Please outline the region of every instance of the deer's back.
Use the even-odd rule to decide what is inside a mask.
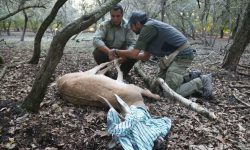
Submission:
[[[101,107],[106,106],[102,101],[100,97],[99,96],[105,97],[114,107],[117,107],[117,102],[114,95],[115,94],[119,95],[128,105],[130,105],[134,103],[139,101],[143,101],[143,99],[141,95],[141,88],[136,86],[132,84],[126,84],[122,82],[115,80],[112,79],[103,75],[84,75],[84,73],[72,73],[66,75],[62,77],[57,81],[58,85],[59,91],[61,94],[63,99],[68,101],[74,104],[81,105],[86,105],[97,106]]]

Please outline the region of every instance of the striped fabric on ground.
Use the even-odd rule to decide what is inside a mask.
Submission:
[[[117,113],[114,109],[110,109],[107,116],[107,121],[108,131],[116,140],[118,144],[119,142],[124,149],[125,150],[150,150],[152,149],[154,145],[154,141],[159,137],[165,137],[166,135],[169,131],[171,127],[171,121],[169,118],[165,117],[157,119],[152,118],[149,113],[149,112],[144,109],[139,107],[132,106],[130,107],[131,111],[131,112],[125,116],[125,121],[121,122],[121,121]]]

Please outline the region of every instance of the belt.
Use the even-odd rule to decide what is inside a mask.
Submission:
[[[164,70],[168,68],[178,54],[180,52],[188,48],[189,46],[190,48],[190,45],[188,41],[183,44],[173,52],[169,55],[164,57],[161,59],[159,64],[161,69]]]

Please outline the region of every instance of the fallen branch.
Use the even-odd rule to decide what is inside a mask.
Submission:
[[[238,64],[238,66],[246,69],[250,69],[250,66]]]
[[[202,42],[197,41],[195,42],[190,42],[190,45],[202,45],[204,43]]]
[[[27,63],[27,61],[22,61],[20,62],[19,62],[11,64],[5,65],[9,68],[14,67],[21,64]]]
[[[230,84],[229,87],[232,88],[250,88],[250,85],[246,85],[238,84],[234,85]]]
[[[224,106],[225,108],[230,109],[244,109],[248,107],[246,106]]]
[[[241,72],[237,70],[236,72],[241,75],[250,76],[250,74],[249,74],[242,72]]]
[[[0,74],[0,81],[2,79],[7,69],[7,66],[4,66]]]
[[[3,65],[2,73],[1,71],[0,76],[0,80],[4,77],[5,73],[8,68],[14,67],[18,65],[26,63],[26,61],[21,61],[23,62],[13,63],[15,64]]]
[[[221,63],[221,61],[216,61],[216,62],[208,64],[209,66],[216,65]]]
[[[157,86],[161,85],[161,86],[166,92],[169,96],[169,98],[171,98],[180,102],[185,106],[192,109],[194,111],[195,111],[200,114],[212,120],[218,119],[217,118],[213,112],[210,112],[206,109],[202,107],[196,103],[193,102],[183,97],[175,92],[165,83],[163,79],[159,78],[155,81],[160,85]],[[138,73],[140,75],[145,83],[150,86],[153,80],[153,78],[151,78],[145,74],[142,70],[140,66],[140,62],[139,62],[135,64],[134,68],[137,74]]]
[[[233,93],[234,98],[240,102],[248,107],[250,107],[250,104],[247,103],[241,100],[239,100],[241,99],[237,97],[236,93]]]
[[[179,102],[180,102],[186,106],[188,108],[192,108],[190,109],[206,117],[211,120],[216,120],[217,118],[214,113],[209,111],[205,108],[204,108],[196,103],[193,102],[183,97],[171,89],[165,82],[162,78],[159,78],[156,80],[163,89],[168,94],[169,98],[176,100]]]

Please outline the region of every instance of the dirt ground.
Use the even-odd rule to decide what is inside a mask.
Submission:
[[[106,133],[106,120],[107,110],[88,106],[75,106],[61,99],[56,87],[50,84],[38,114],[28,113],[20,107],[20,104],[31,90],[34,79],[44,61],[52,36],[47,35],[43,40],[42,47],[42,56],[38,65],[24,64],[16,65],[8,68],[0,82],[0,149],[75,149],[102,150],[107,149],[107,143],[111,140],[111,136]],[[201,97],[190,97],[189,99],[201,105],[214,113],[218,117],[218,121],[211,121],[190,109],[185,107],[180,103],[162,96],[161,101],[153,101],[149,99],[145,99],[145,103],[149,107],[149,111],[152,116],[159,117],[169,117],[172,121],[172,127],[170,132],[166,138],[162,149],[193,149],[201,150],[214,149],[218,150],[227,149],[233,149],[250,150],[250,107],[246,105],[250,103],[250,85],[249,80],[250,50],[249,46],[239,63],[249,67],[239,67],[236,72],[229,72],[221,68],[221,64],[225,53],[225,47],[227,44],[228,39],[217,39],[213,48],[198,44],[192,45],[196,51],[196,57],[190,69],[200,69],[204,73],[213,73],[214,95],[214,100],[206,100]],[[88,70],[96,65],[92,56],[92,49],[91,33],[85,33],[76,38],[78,40],[70,40],[65,47],[64,54],[51,79],[51,84],[59,77],[67,73]],[[25,38],[25,42],[20,42],[20,35],[13,35],[9,37],[2,36],[7,43],[1,42],[0,49],[0,54],[4,57],[6,64],[14,64],[20,62],[29,60],[32,55],[33,39],[35,35],[31,34]],[[157,61],[149,61],[144,63],[142,69],[150,76],[154,76],[157,71]],[[130,73],[130,79],[124,82],[132,83],[144,88],[147,88],[140,77],[132,70]],[[4,67],[0,67],[1,73]],[[248,103],[243,105],[242,101]],[[200,41],[190,41],[193,43]]]

